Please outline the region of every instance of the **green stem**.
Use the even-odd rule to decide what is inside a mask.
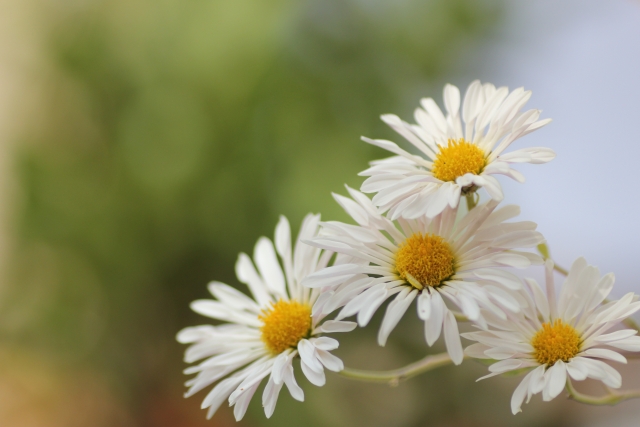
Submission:
[[[423,359],[398,369],[385,371],[372,371],[344,368],[339,374],[347,378],[369,382],[386,383],[394,387],[402,381],[437,368],[451,364],[452,362],[447,352],[435,355],[429,355]]]
[[[568,276],[568,271],[565,269],[561,267],[554,262],[554,270],[565,276]]]
[[[477,205],[477,201],[475,199],[475,192],[470,193],[466,194],[466,202],[468,210],[469,211],[471,211]]]
[[[626,400],[637,398],[640,398],[640,390],[618,391],[607,388],[608,394],[601,396],[590,396],[577,391],[573,386],[572,382],[568,378],[566,386],[570,398],[579,402],[592,405],[615,405]]]
[[[454,310],[450,310],[454,315],[454,316],[458,322],[469,322],[469,320],[467,316],[460,312]]]
[[[546,243],[542,243],[537,246],[538,252],[542,255],[543,259],[552,259],[550,255],[550,252],[547,244]],[[565,269],[561,267],[554,262],[554,270],[565,276],[567,276],[569,272]]]

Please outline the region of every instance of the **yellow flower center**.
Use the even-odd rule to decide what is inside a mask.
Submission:
[[[449,138],[447,147],[441,146],[433,165],[432,172],[435,177],[442,181],[454,181],[459,177],[467,173],[471,173],[477,175],[481,173],[486,164],[485,153],[476,145],[468,142],[463,137],[457,141]]]
[[[400,246],[395,256],[396,269],[399,276],[416,288],[420,290],[426,286],[437,287],[446,279],[450,277],[454,274],[454,255],[448,243],[442,238],[436,235],[416,233],[405,240]]]
[[[580,351],[581,343],[581,339],[577,331],[571,326],[564,323],[561,319],[556,319],[554,323],[543,323],[542,328],[536,333],[531,342],[534,349],[534,353],[535,357],[540,364],[551,366],[559,360],[567,362],[572,358]]]
[[[275,303],[272,307],[263,311],[259,318],[263,322],[263,326],[260,328],[261,338],[272,354],[279,354],[289,348],[296,347],[299,341],[308,335],[310,331],[312,322],[311,315],[311,307],[306,304],[302,304],[296,301],[286,301],[281,299]]]

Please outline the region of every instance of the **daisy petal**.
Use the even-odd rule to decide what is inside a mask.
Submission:
[[[461,343],[456,320],[452,312],[447,310],[444,317],[444,334],[447,350],[454,364],[458,365],[462,363],[464,356]]]

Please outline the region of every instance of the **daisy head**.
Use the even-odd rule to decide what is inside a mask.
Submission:
[[[445,299],[456,306],[470,319],[483,324],[480,308],[491,311],[496,316],[507,319],[503,309],[519,311],[519,304],[505,289],[521,287],[518,277],[498,267],[525,267],[542,261],[536,254],[518,251],[513,248],[529,248],[545,241],[532,222],[504,222],[520,213],[518,206],[508,206],[496,211],[497,202],[491,201],[477,207],[458,221],[456,210],[448,209],[435,218],[399,219],[395,222],[378,213],[368,196],[349,188],[352,199],[336,195],[336,199],[359,225],[351,225],[339,222],[324,222],[321,234],[308,242],[314,246],[352,257],[352,261],[320,270],[308,276],[302,284],[309,287],[327,289],[328,301],[323,308],[327,313],[343,305],[338,320],[356,314],[359,325],[364,327],[384,301],[395,297],[388,306],[378,336],[379,345],[384,345],[389,335],[413,301],[417,300],[418,315],[425,322],[425,337],[428,345],[432,345],[443,331],[448,351],[455,364],[461,363],[463,355],[455,314],[445,303]]]
[[[553,262],[546,261],[546,295],[534,279],[525,279],[526,285],[519,293],[523,309],[519,314],[508,313],[508,319],[500,319],[488,314],[486,318],[488,327],[481,331],[463,334],[464,337],[477,342],[466,349],[468,355],[476,358],[499,360],[489,367],[490,374],[481,379],[515,370],[528,369],[529,371],[514,392],[511,402],[512,412],[516,415],[526,397],[527,403],[533,395],[541,392],[544,402],[556,397],[570,380],[581,381],[589,377],[601,381],[608,387],[617,388],[621,387],[621,375],[605,361],[626,363],[626,359],[619,351],[640,351],[640,338],[635,330],[618,328],[621,322],[640,309],[637,295],[630,293],[619,300],[610,302],[606,300],[614,285],[614,275],[610,273],[601,277],[598,269],[587,264],[583,257],[574,262],[557,298],[553,283]]]
[[[417,123],[413,125],[403,121],[395,115],[383,115],[381,119],[418,149],[419,154],[410,154],[391,141],[362,138],[367,142],[392,152],[397,156],[372,163],[372,167],[359,174],[368,177],[360,189],[366,193],[375,193],[373,203],[384,212],[388,211],[392,219],[400,217],[415,218],[425,215],[431,218],[440,213],[448,206],[455,209],[461,196],[472,193],[483,186],[492,199],[499,201],[503,198],[501,186],[493,175],[500,174],[508,176],[520,182],[524,182],[524,176],[510,166],[515,163],[545,163],[555,158],[555,153],[548,148],[536,147],[519,149],[508,153],[503,153],[515,140],[549,123],[550,119],[538,120],[541,111],[533,109],[525,112],[520,112],[532,93],[520,87],[510,92],[506,87],[497,88],[489,83],[482,84],[477,80],[470,84],[461,104],[459,88],[449,84],[444,87],[445,115],[431,97],[421,100],[422,108],[416,108],[414,116]]]
[[[204,400],[201,408],[209,408],[207,417],[211,418],[226,398],[234,409],[236,421],[244,416],[251,399],[264,378],[269,378],[263,392],[262,403],[267,417],[272,416],[281,387],[285,384],[293,397],[301,402],[305,397],[295,378],[292,361],[300,356],[302,372],[313,385],[322,386],[325,382],[324,368],[334,371],[343,370],[343,362],[329,352],[339,346],[334,338],[319,336],[326,332],[346,332],[356,327],[355,323],[339,321],[323,321],[324,315],[318,308],[319,291],[303,288],[300,283],[309,274],[326,267],[333,254],[301,243],[299,239],[311,239],[316,235],[320,216],[308,215],[303,221],[297,241],[292,251],[289,224],[285,217],[281,217],[275,232],[275,245],[267,238],[260,238],[255,247],[253,261],[245,254],[240,254],[236,266],[236,273],[239,280],[248,286],[252,298],[223,283],[213,282],[208,286],[214,300],[196,300],[190,307],[199,314],[224,322],[218,326],[206,325],[186,328],[177,335],[178,342],[191,344],[185,353],[185,362],[202,362],[185,370],[186,374],[198,374],[187,382],[187,397],[217,382]]]

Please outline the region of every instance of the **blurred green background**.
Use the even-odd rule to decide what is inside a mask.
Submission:
[[[358,174],[370,160],[387,155],[359,140],[364,135],[393,139],[393,134],[377,117],[391,111],[408,118],[422,96],[432,96],[440,102],[443,82],[467,82],[475,78],[473,64],[464,63],[464,54],[490,39],[503,20],[502,0],[406,0],[391,2],[376,0],[150,0],[58,1],[30,0],[12,3],[28,41],[3,40],[26,58],[23,80],[30,89],[23,119],[12,127],[15,140],[6,163],[12,172],[3,209],[10,225],[0,308],[0,425],[7,427],[235,426],[230,409],[223,407],[210,422],[198,407],[206,391],[185,401],[183,347],[174,341],[177,330],[208,321],[189,311],[189,301],[207,296],[205,284],[214,279],[237,285],[233,268],[238,252],[251,252],[259,235],[271,236],[279,214],[287,215],[295,229],[307,212],[321,212],[325,219],[346,219],[329,192],[344,192],[343,184],[360,187]],[[475,383],[487,368],[469,361],[460,369],[445,368],[394,387],[350,382],[331,374],[326,387],[314,388],[298,374],[307,396],[305,404],[295,402],[283,390],[272,420],[265,420],[257,394],[241,426],[405,426],[409,427],[498,426],[573,425],[571,415],[559,404],[531,404],[522,416],[511,416],[508,401],[518,379],[496,379]],[[384,350],[375,345],[376,318],[369,329],[353,332],[338,353],[352,368],[390,369],[417,359],[429,351],[423,341],[420,323],[410,314],[398,327]]]

